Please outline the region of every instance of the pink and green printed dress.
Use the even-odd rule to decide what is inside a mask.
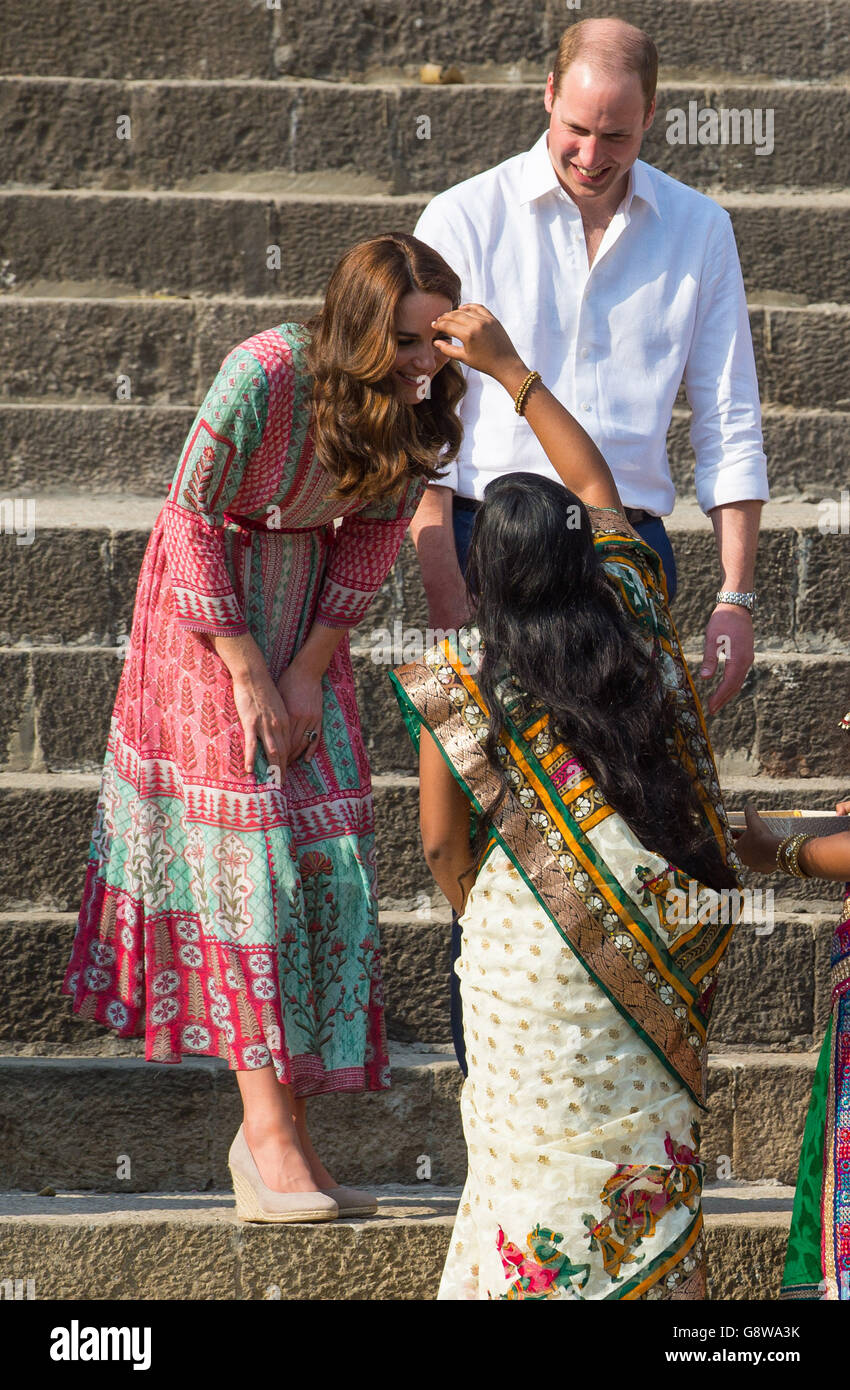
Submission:
[[[183,1054],[219,1056],[234,1070],[274,1066],[277,1077],[298,1095],[386,1088],[389,1080],[379,947],[373,808],[369,767],[359,726],[348,640],[344,636],[323,679],[323,727],[313,762],[295,761],[278,786],[260,749],[251,776],[244,772],[244,739],[227,668],[208,638],[251,632],[277,681],[317,621],[332,628],[352,628],[361,621],[396,557],[425,480],[412,477],[399,497],[367,505],[327,501],[333,482],[315,457],[310,425],[312,380],[303,361],[309,334],[292,322],[247,339],[227,354],[189,433],[169,494],[153,528],[140,572],[131,635],[111,724],[79,920],[64,987],[78,1015],[105,1024],[124,1037],[145,1035],[147,1060],[179,1063]]]

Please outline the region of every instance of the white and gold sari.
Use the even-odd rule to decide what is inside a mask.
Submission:
[[[696,1299],[705,1297],[698,1120],[705,1101],[707,1023],[717,968],[735,926],[694,880],[640,843],[569,748],[555,740],[547,713],[518,691],[509,706],[500,755],[512,788],[490,824],[490,839],[463,913],[460,976],[469,1073],[460,1100],[469,1157],[468,1175],[438,1296],[442,1299]],[[646,640],[655,644],[664,678],[675,693],[679,714],[675,750],[693,776],[706,822],[728,862],[737,863],[703,719],[670,617],[657,556],[625,523],[591,510],[599,556]],[[471,626],[391,675],[408,728],[416,741],[424,722],[478,815],[500,785],[482,750],[489,715],[477,685],[479,635]],[[699,901],[701,911],[674,910]]]

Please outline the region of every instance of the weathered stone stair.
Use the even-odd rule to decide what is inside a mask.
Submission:
[[[107,728],[142,550],[197,406],[225,351],[252,331],[313,313],[335,257],[355,239],[392,227],[411,228],[430,194],[529,145],[545,126],[540,87],[562,26],[577,16],[559,4],[436,0],[421,11],[386,0],[311,0],[297,10],[220,0],[202,4],[80,7],[7,0],[0,51],[0,497],[35,504],[34,544],[0,533],[0,827],[0,972],[5,988],[0,1030],[0,1190],[0,1278],[32,1279],[39,1297],[216,1298],[433,1298],[465,1169],[448,1023],[448,911],[418,851],[415,765],[377,649],[380,629],[425,627],[425,604],[410,541],[354,642],[356,677],[375,786],[393,1088],[386,1093],[312,1101],[318,1145],[347,1181],[381,1185],[377,1219],[266,1231],[234,1224],[225,1154],[239,1118],[235,1084],[222,1063],[196,1058],[170,1068],[143,1062],[143,1046],[73,1017],[59,987],[70,947]],[[762,391],[773,500],[764,513],[758,572],[757,662],[742,694],[710,723],[729,803],[828,805],[850,790],[850,771],[837,720],[850,704],[847,534],[824,534],[822,499],[840,496],[849,459],[850,203],[841,130],[850,109],[850,21],[844,0],[612,1],[605,7],[651,29],[663,55],[659,111],[644,157],[714,196],[730,210],[741,250]],[[711,1298],[776,1297],[811,1075],[827,1014],[827,955],[838,893],[827,885],[777,882],[774,931],[741,928],[731,949],[711,1034],[711,1106],[704,1147],[712,1187],[706,1200]],[[681,498],[671,525],[682,581],[674,615],[686,648],[696,659],[716,583],[712,529],[695,505],[684,396],[671,425],[670,455]],[[665,111],[703,105],[775,110],[775,152],[667,144]],[[422,61],[460,65],[466,84],[423,87],[416,78]],[[430,140],[415,138],[420,115],[431,119]],[[117,378],[129,378],[130,399],[116,399]],[[268,248],[278,246],[282,268],[267,269]]]

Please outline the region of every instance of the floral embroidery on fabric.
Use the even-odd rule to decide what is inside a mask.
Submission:
[[[622,1265],[641,1263],[646,1256],[635,1252],[644,1239],[652,1237],[658,1222],[665,1214],[681,1204],[696,1212],[700,1201],[702,1174],[697,1154],[688,1145],[676,1145],[668,1132],[664,1144],[672,1165],[666,1170],[656,1165],[620,1165],[602,1189],[600,1199],[609,1209],[610,1215],[598,1220],[590,1214],[582,1218],[588,1230],[590,1250],[601,1254],[604,1267],[614,1283],[622,1280]]]
[[[538,1301],[563,1296],[560,1291],[564,1289],[572,1290],[574,1279],[580,1275],[579,1290],[586,1285],[591,1269],[590,1263],[573,1264],[567,1254],[558,1248],[564,1239],[563,1235],[538,1225],[526,1236],[526,1252],[522,1251],[516,1244],[507,1240],[501,1226],[498,1231],[497,1246],[507,1279],[512,1280],[509,1290],[499,1296],[501,1300],[525,1299]],[[573,1291],[571,1297],[580,1296]]]

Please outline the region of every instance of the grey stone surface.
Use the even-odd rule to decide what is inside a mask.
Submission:
[[[788,1237],[789,1219],[788,1215],[776,1216],[758,1213],[755,1217],[749,1214],[706,1221],[707,1277],[706,1298],[716,1301],[756,1300],[776,1302],[781,1286]]]
[[[5,1058],[0,1059],[0,1114],[10,1141],[0,1157],[0,1184],[37,1193],[46,1184],[100,1191],[148,1191],[166,1187],[203,1189],[228,1184],[227,1152],[242,1115],[235,1078],[221,1062],[188,1057],[178,1064],[164,1065],[133,1058]],[[392,1085],[388,1090],[355,1094],[333,1093],[308,1100],[309,1127],[318,1151],[339,1180],[348,1183],[399,1182],[413,1185],[427,1173],[435,1183],[464,1183],[467,1158],[458,1108],[462,1073],[448,1052],[417,1055],[410,1049],[392,1058]],[[709,1180],[794,1182],[816,1053],[784,1057],[762,1052],[711,1056],[708,1112],[702,1118],[701,1150]]]
[[[346,0],[313,0],[300,8],[297,27],[288,22],[287,12],[258,6],[238,9],[220,0],[188,13],[146,6],[128,13],[118,0],[108,0],[95,11],[74,11],[57,0],[50,0],[37,11],[20,0],[7,4],[2,65],[3,72],[115,79],[273,77],[275,73],[324,79],[418,70],[421,63],[460,64],[470,77],[490,72],[545,76],[562,30],[582,15],[566,11],[561,0],[551,0],[530,10],[521,0],[504,0],[495,8],[483,0],[473,0],[461,7],[439,0],[426,8],[401,9],[391,0],[350,3]],[[744,0],[732,7],[720,0],[684,0],[673,12],[666,0],[609,0],[605,13],[620,14],[650,31],[660,49],[663,72],[724,73],[830,80],[850,71],[850,56],[842,0],[778,1],[768,7]]]
[[[46,187],[177,188],[223,186],[226,180],[265,177],[270,186],[294,173],[350,173],[375,180],[376,191],[400,193],[435,190],[461,181],[529,147],[547,125],[543,75],[536,83],[425,85],[416,82],[375,86],[306,82],[233,82],[224,87],[194,81],[141,84],[92,82],[59,84],[34,78],[0,78],[0,116],[9,134],[0,153],[0,182],[15,182],[24,168],[30,183]],[[850,95],[842,85],[783,84],[767,88],[725,83],[692,82],[659,87],[656,118],[643,141],[642,158],[699,189],[843,186],[846,171],[830,131],[848,117]],[[676,114],[706,110],[758,113],[749,129],[732,116],[726,144],[674,143]],[[131,139],[115,138],[118,114],[129,118]],[[816,146],[822,154],[815,162],[810,153]]]
[[[110,491],[123,488],[165,496],[197,408],[226,351],[247,335],[279,321],[306,319],[313,305],[284,303],[279,314],[263,301],[255,310],[215,304],[199,316],[212,322],[211,337],[195,341],[205,361],[194,391],[180,382],[180,391],[192,405],[94,404],[70,401],[64,404],[0,401],[1,457],[6,493],[13,488],[18,496],[56,488],[94,488]],[[850,453],[850,414],[839,410],[765,407],[762,415],[772,499],[816,504],[827,497],[838,503],[846,482],[846,461]],[[690,416],[688,411],[676,410],[667,440],[673,479],[682,498],[694,499],[694,458],[689,441]],[[17,352],[20,370],[37,393],[38,365],[31,356],[20,362],[29,334],[38,330],[39,316],[16,315],[15,347],[11,346],[13,329],[7,325],[4,339],[10,357]],[[83,381],[106,380],[113,363],[100,361],[95,343],[83,363]],[[74,388],[63,366],[62,390]],[[12,299],[0,300],[0,322]],[[43,301],[18,300],[15,309],[29,303],[40,308]],[[57,382],[61,355],[52,371]],[[80,301],[79,311],[84,318],[87,301]]]
[[[67,406],[72,401],[117,405],[113,420],[128,399],[134,404],[191,404],[197,377],[193,360],[197,327],[195,306],[188,301],[146,300],[110,302],[103,300],[31,300],[9,297],[0,302],[0,347],[7,365],[0,391],[5,400],[35,399]],[[128,377],[119,403],[117,377]],[[91,438],[86,438],[87,457],[93,454]],[[132,462],[128,459],[128,482],[132,474]]]
[[[273,76],[270,64],[274,32],[273,11],[264,5],[235,7],[226,0],[210,0],[202,6],[180,9],[167,6],[123,6],[119,0],[108,0],[99,6],[69,6],[61,0],[50,0],[39,12],[24,0],[9,0],[4,11],[4,41],[2,63],[3,72],[118,79],[122,80],[177,75],[201,79]]]
[[[823,498],[833,498],[837,503],[846,484],[846,461],[850,454],[850,415],[840,410],[776,407],[767,404],[763,409],[762,422],[771,498],[775,501],[786,500],[818,504]],[[694,455],[689,441],[690,411],[677,409],[674,413],[667,444],[672,476],[680,497],[695,498]],[[801,394],[810,389],[819,393],[821,385],[800,378]],[[777,377],[784,392],[791,377]],[[806,320],[802,314],[798,323],[805,326]],[[764,391],[765,379],[763,371],[760,380]],[[794,353],[793,362],[799,362],[799,354]]]
[[[813,310],[801,308],[772,308],[765,311],[764,348],[760,380],[764,400],[779,405],[847,412],[850,408],[850,386],[844,369],[850,347],[850,310],[846,306],[832,305]]]
[[[795,1185],[805,1119],[810,1099],[817,1056],[816,1052],[807,1055],[742,1060],[736,1067],[733,1172],[737,1180],[752,1181],[768,1176],[788,1185]]]
[[[0,298],[0,348],[9,366],[0,385],[0,400],[62,405],[114,404],[126,414],[128,404],[197,407],[226,353],[241,340],[277,323],[307,320],[321,305],[321,297],[280,300],[233,298],[125,298],[112,301],[89,297],[46,300],[11,294]],[[827,430],[850,431],[850,398],[841,368],[850,344],[850,311],[834,304],[786,308],[753,304],[750,315],[763,404],[773,487],[799,488],[795,474],[809,449],[816,449],[818,496],[832,479],[823,453],[828,446]],[[675,468],[690,455],[687,439],[679,440],[688,419],[677,412],[670,438]],[[116,378],[120,372],[130,378],[131,401],[116,401]],[[787,427],[797,420],[810,431],[802,447]],[[798,408],[801,418],[782,410],[770,413],[773,406]],[[136,473],[128,459],[126,482],[133,486]],[[36,334],[41,342],[37,355],[31,349]],[[846,445],[846,435],[834,442],[833,449]],[[687,479],[692,462],[682,469]]]
[[[816,914],[793,914],[776,904],[772,931],[756,936],[755,924],[741,923],[734,934],[719,979],[710,1032],[710,1046],[721,1051],[743,1047],[779,1053],[809,1051],[821,1043],[829,1007],[829,946],[838,910]],[[53,1051],[72,1055],[91,1042],[90,1054],[111,1055],[116,1045],[125,1055],[138,1040],[120,1040],[111,1031],[73,1015],[69,1000],[59,992],[70,955],[78,903],[65,915],[26,911],[0,918],[0,973],[5,982],[6,1004],[0,1024],[0,1048],[20,1055]],[[380,914],[387,1032],[392,1042],[450,1044],[450,921],[448,905],[430,908],[423,893],[420,914]]]
[[[712,1014],[710,1036],[712,1044],[755,1045],[773,1044],[782,1049],[810,1050],[815,1044],[814,999],[817,980],[814,947],[815,935],[811,918],[801,922],[762,920],[753,924],[741,923],[736,929],[718,977],[717,995]]]
[[[202,293],[292,297],[322,295],[337,259],[354,242],[390,229],[412,230],[426,198],[293,193],[286,197],[241,194],[128,194],[59,191],[53,192],[2,192],[0,202],[5,230],[2,248],[8,287],[31,292],[44,283],[101,281],[115,294],[146,287],[173,294]],[[720,200],[732,216],[748,294],[797,295],[806,303],[844,298],[850,269],[850,201],[845,193],[727,193]],[[268,247],[280,247],[281,269],[268,269]],[[801,257],[797,248],[805,243],[808,253]]]
[[[461,65],[471,78],[493,69],[546,74],[561,34],[570,23],[586,15],[567,12],[561,0],[549,0],[531,10],[519,0],[492,6],[485,0],[474,0],[461,8],[441,0],[418,12],[402,11],[387,0],[376,5],[351,5],[342,0],[331,0],[319,10],[307,10],[295,33],[281,24],[281,44],[275,55],[279,71],[289,74],[334,77],[407,69],[414,72],[422,62]],[[660,50],[663,71],[723,72],[830,79],[850,69],[850,56],[840,0],[816,0],[803,9],[792,0],[778,0],[769,9],[747,0],[732,7],[720,0],[686,0],[673,9],[663,0],[608,0],[604,13],[620,15],[650,31]]]
[[[32,691],[30,687],[30,671],[26,655],[18,652],[0,651],[0,687],[4,693],[0,706],[0,768],[30,766],[34,733],[34,704]]]
[[[31,1280],[34,1299],[77,1300],[81,1298],[327,1300],[434,1299],[446,1257],[459,1194],[457,1188],[378,1186],[379,1212],[375,1218],[270,1227],[239,1222],[230,1192],[152,1194],[148,1197],[98,1197],[85,1193],[62,1193],[52,1200],[11,1193],[0,1199],[0,1236],[13,1279]],[[787,1197],[784,1189],[730,1189],[729,1199],[706,1214],[708,1296],[717,1299],[776,1299],[788,1230]]]
[[[74,1053],[87,1042],[102,1049],[111,1037],[102,1026],[73,1015],[70,999],[60,993],[71,952],[77,914],[37,914],[4,916],[0,923],[0,972],[6,983],[7,1002],[0,1017],[0,1051],[13,1051],[21,1046],[41,1051],[46,1044]]]
[[[381,923],[381,935],[386,1001],[386,1021],[389,1038],[403,1040],[428,1039],[433,1042],[449,1043],[451,1039],[449,1012],[450,961],[450,919],[432,922],[424,915],[429,911],[423,896],[422,919]]]
[[[75,193],[60,192],[4,192],[0,198],[4,235],[2,253],[16,289],[74,281],[98,281],[113,294],[141,289],[178,293],[195,291],[213,293],[234,292],[246,295],[273,294],[282,287],[267,268],[267,246],[278,241],[272,204],[255,197],[236,198]]]
[[[118,651],[67,650],[35,651],[31,657],[33,692],[38,727],[39,751],[46,769],[52,771],[100,771],[105,754],[109,725],[122,665],[121,655]]]
[[[94,406],[10,404],[0,405],[3,442],[0,454],[7,497],[14,488],[13,496],[38,498],[46,489],[67,488],[113,491],[129,487],[165,499],[197,407],[154,408],[130,403]]]
[[[96,778],[61,778],[56,774],[56,782],[45,785],[43,779],[23,779],[9,785],[5,778],[0,786],[0,825],[3,831],[4,854],[0,860],[0,912],[32,907],[63,912],[78,909],[85,876],[85,867],[96,805]]]

